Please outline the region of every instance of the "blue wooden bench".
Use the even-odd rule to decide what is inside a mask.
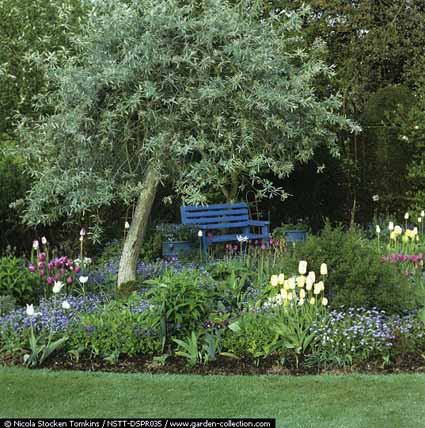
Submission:
[[[238,235],[246,236],[250,240],[258,240],[265,239],[268,246],[269,238],[269,221],[250,220],[248,206],[244,201],[240,203],[226,204],[219,204],[199,206],[181,206],[181,216],[183,224],[194,225],[203,231],[202,242],[202,249],[207,252],[209,243],[231,242],[236,241]],[[261,227],[261,233],[254,233],[250,231],[252,226]],[[235,229],[233,233],[229,233],[229,229]],[[214,233],[221,231],[225,233],[219,234]]]

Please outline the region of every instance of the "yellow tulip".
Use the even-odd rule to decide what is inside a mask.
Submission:
[[[305,298],[306,294],[304,289],[301,289],[299,293],[300,298],[303,299]]]
[[[278,277],[278,283],[281,285],[285,284],[284,283],[285,277],[284,279],[284,274],[282,273],[280,273]]]
[[[322,305],[325,306],[328,304],[328,299],[325,297],[323,297],[322,300]]]
[[[324,291],[324,283],[323,281],[319,281],[317,284],[317,288],[318,287],[320,291]]]
[[[300,299],[299,301],[299,305],[302,306],[304,303],[304,299]]]
[[[295,289],[296,285],[296,279],[295,277],[292,277],[288,280],[289,286],[290,289]]]
[[[315,273],[314,271],[311,271],[308,273],[307,280],[309,280],[313,283],[314,283],[316,278]]]
[[[322,263],[320,269],[320,274],[323,275],[327,275],[328,273],[328,271],[326,263]]]
[[[293,296],[291,292],[288,292],[287,295],[287,300],[290,301],[292,300]]]
[[[390,239],[395,240],[396,240],[398,235],[397,234],[395,231],[392,231],[390,234]]]
[[[297,279],[297,286],[300,288],[304,287],[304,286],[306,282],[306,278],[303,276],[298,276]]]
[[[289,283],[289,281],[288,280],[284,280],[284,289],[287,290],[290,288]]]
[[[316,298],[312,297],[309,302],[311,305],[315,304],[315,299]]]
[[[314,291],[312,292],[316,295],[320,294],[321,290],[321,288],[319,284],[315,284],[314,287]]]
[[[306,289],[307,291],[311,291],[313,286],[313,282],[312,282],[307,279],[306,285]]]
[[[287,292],[286,290],[282,288],[280,291],[281,295],[283,299],[287,299]]]
[[[277,286],[279,282],[278,277],[277,275],[272,275],[270,282],[273,287],[276,287]]]

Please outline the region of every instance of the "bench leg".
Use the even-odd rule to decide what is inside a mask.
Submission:
[[[202,248],[205,255],[209,254],[208,253],[208,239],[206,235],[205,237],[205,232],[202,238]]]
[[[261,227],[261,229],[262,235],[266,237],[266,245],[268,249],[270,247],[269,230],[269,225],[265,225]]]

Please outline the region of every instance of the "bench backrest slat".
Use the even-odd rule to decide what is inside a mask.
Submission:
[[[210,229],[216,228],[218,229],[232,227],[243,227],[247,224],[249,217],[248,207],[246,203],[237,203],[233,204],[218,204],[202,206],[182,206],[181,208],[182,224],[191,224],[206,225]]]

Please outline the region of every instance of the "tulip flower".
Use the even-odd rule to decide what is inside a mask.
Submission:
[[[421,217],[425,217],[425,212],[423,209],[421,212]]]
[[[63,283],[59,281],[55,281],[52,291],[56,294],[59,293],[64,286],[64,284]]]
[[[296,280],[297,282],[297,286],[300,288],[304,287],[304,286],[306,283],[306,277],[301,275],[302,276],[298,276]]]
[[[404,216],[404,219],[407,220],[409,219],[409,214],[407,211]]]
[[[126,230],[130,229],[130,225],[128,221],[126,221],[124,226]]]
[[[67,284],[72,284],[73,280],[73,278],[72,277],[68,277],[66,280]]]
[[[31,263],[28,267],[28,270],[32,273],[34,273],[36,270],[35,266],[32,264]]]
[[[309,301],[309,302],[311,305],[315,304],[315,299],[313,296]]]
[[[394,228],[394,231],[396,235],[401,235],[402,233],[402,228],[398,225],[397,224]]]
[[[43,262],[46,260],[46,255],[43,251],[43,253],[40,253],[39,258],[40,261]]]
[[[28,316],[33,316],[35,312],[34,313],[34,308],[33,304],[29,305],[27,303],[26,308],[26,312]]]
[[[314,283],[316,279],[315,273],[314,271],[310,271],[307,276],[307,281],[312,281],[310,282]]]
[[[379,235],[381,232],[381,230],[379,225],[376,225],[376,233]]]
[[[279,279],[277,275],[272,275],[271,278],[270,282],[273,287],[276,287],[279,283]],[[80,280],[81,282],[81,277]]]
[[[322,263],[320,267],[320,274],[324,276],[328,274],[328,271],[326,263]]]
[[[295,277],[291,277],[290,279],[289,277],[288,284],[290,289],[295,289],[296,285],[296,279]]]
[[[81,276],[80,275],[79,280],[81,284],[85,284],[88,281],[89,277],[87,276]]]
[[[48,285],[52,285],[54,281],[52,277],[49,276],[47,279],[47,283]]]
[[[84,237],[86,235],[86,231],[85,228],[81,228],[80,233],[80,237]]]
[[[287,300],[290,301],[293,299],[293,295],[292,292],[288,292],[287,295]]]
[[[33,249],[38,250],[39,248],[39,244],[38,240],[34,240],[32,245],[33,247]]]
[[[298,271],[301,275],[304,275],[307,271],[307,261],[302,260],[299,262]]]
[[[285,280],[283,272],[282,274],[281,272],[278,276],[278,283],[281,285],[283,285]]]
[[[280,291],[280,293],[282,297],[282,298],[286,300],[287,298],[287,294],[288,296],[287,289],[286,291],[283,287]]]
[[[69,310],[71,307],[69,303],[66,300],[62,302],[62,308],[66,310]]]
[[[304,289],[301,289],[299,293],[300,298],[303,299],[305,298],[306,294]]]
[[[325,306],[328,304],[328,299],[325,297],[323,297],[322,300],[322,305]]]
[[[391,221],[390,221],[388,226],[388,230],[391,231],[395,230],[394,229],[394,223]]]
[[[41,241],[43,245],[47,245],[48,242],[45,236],[43,236],[41,240]]]

